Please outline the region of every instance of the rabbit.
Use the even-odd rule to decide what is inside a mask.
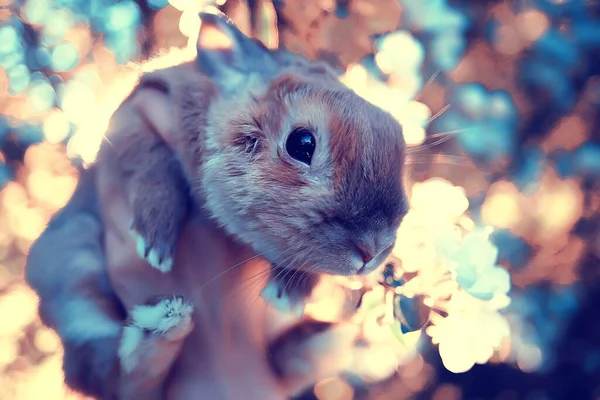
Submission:
[[[138,254],[157,270],[167,273],[172,270],[182,230],[192,209],[200,209],[217,229],[271,263],[271,278],[263,293],[280,310],[301,315],[304,300],[317,282],[319,273],[350,275],[372,273],[388,257],[394,245],[397,227],[408,210],[402,175],[406,148],[400,125],[391,115],[372,105],[344,86],[327,64],[307,61],[303,57],[282,51],[270,51],[260,43],[245,36],[223,14],[201,13],[202,23],[198,41],[198,55],[194,61],[142,75],[137,87],[114,114],[97,160],[97,167],[107,169],[122,179],[133,214],[132,229]],[[99,254],[91,262],[95,270],[62,277],[61,288],[71,288],[70,296],[90,305],[89,323],[107,327],[104,335],[87,335],[80,330],[66,328],[76,317],[77,306],[65,311],[59,302],[71,300],[51,298],[52,283],[40,280],[41,261],[28,261],[28,282],[38,292],[46,321],[58,331],[64,343],[74,343],[71,353],[65,345],[65,372],[72,375],[71,386],[85,392],[98,393],[97,383],[86,382],[86,377],[77,376],[77,368],[104,358],[96,367],[99,381],[116,375],[114,364],[119,357],[119,367],[148,376],[139,346],[159,348],[166,342],[175,343],[162,370],[152,372],[158,381],[166,374],[193,325],[190,316],[195,306],[185,300],[123,307],[120,314],[129,315],[129,335],[123,336],[123,320],[113,317],[115,304],[109,312],[101,306],[112,294],[104,288],[104,280],[93,279],[104,267]],[[107,189],[98,191],[99,211],[104,226],[110,225],[103,208],[113,194]],[[162,317],[153,321],[156,336],[147,337],[148,326],[138,310]],[[73,354],[84,345],[93,355],[87,360]],[[165,332],[157,326],[175,313],[176,319]],[[77,290],[80,279],[98,287]],[[43,253],[41,244],[36,244],[29,255]],[[285,376],[285,366],[277,369]],[[51,238],[42,236],[39,243]]]
[[[406,148],[400,125],[390,114],[367,102],[341,83],[334,72],[324,63],[310,62],[300,56],[282,51],[270,51],[258,41],[247,38],[224,14],[204,12],[198,40],[198,55],[196,61],[149,73],[141,78],[138,88],[116,113],[99,154],[99,162],[114,162],[127,183],[128,197],[134,213],[133,226],[138,252],[151,265],[165,273],[171,270],[174,250],[191,201],[200,205],[218,226],[273,264],[272,285],[267,289],[283,307],[301,311],[302,298],[317,280],[316,273],[344,275],[367,274],[379,267],[391,252],[399,225],[408,208],[402,176]],[[168,99],[160,110],[153,99],[161,96]],[[136,119],[129,108],[138,110]]]

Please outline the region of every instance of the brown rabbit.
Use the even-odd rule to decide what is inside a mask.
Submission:
[[[99,153],[98,166],[122,177],[134,216],[132,226],[138,237],[138,253],[157,269],[167,273],[171,268],[182,228],[192,207],[199,206],[212,223],[243,245],[249,246],[272,264],[272,283],[266,289],[273,294],[271,302],[286,310],[302,310],[304,296],[312,289],[318,273],[348,275],[369,273],[381,265],[392,249],[396,231],[408,208],[402,181],[405,146],[400,126],[390,115],[365,101],[340,83],[328,67],[285,52],[271,52],[259,43],[246,37],[223,15],[203,13],[197,61],[143,75],[137,88],[117,111],[111,121],[106,141]],[[79,361],[92,365],[100,354],[106,361],[96,366],[101,380],[111,374],[116,345],[120,341],[120,352],[125,347],[120,332],[105,336],[106,346],[91,335],[88,340],[75,331],[57,329],[63,339],[72,339],[74,349],[88,348],[91,359]],[[46,319],[59,328],[75,317],[74,310],[69,315],[49,294],[51,283],[36,278],[37,269],[28,268],[28,280],[40,294],[45,291]],[[76,375],[78,356],[66,349],[65,358],[72,357],[68,372]],[[93,392],[92,383],[75,377],[72,386]],[[111,193],[103,189],[99,193],[101,207],[110,200]],[[102,310],[98,305],[97,319],[102,320]],[[184,325],[188,315],[180,314]],[[176,324],[169,328],[183,328]]]
[[[223,15],[203,13],[197,61],[154,72],[142,77],[138,90],[156,91],[168,97],[171,103],[168,112],[156,111],[150,96],[134,95],[116,113],[107,135],[109,140],[100,151],[100,163],[113,159],[126,180],[130,202],[135,213],[133,227],[140,236],[138,251],[154,266],[163,271],[170,270],[173,252],[188,210],[189,194],[220,227],[272,263],[276,280],[286,284],[295,271],[301,271],[305,282],[313,281],[312,272],[348,275],[369,273],[379,266],[389,254],[394,244],[396,231],[408,207],[402,181],[405,146],[400,125],[392,116],[367,102],[343,85],[324,64],[308,62],[301,57],[282,52],[270,52],[258,42],[247,38]],[[178,121],[169,132],[160,130],[170,116]],[[129,107],[138,107],[138,121],[133,118]],[[175,151],[176,157],[164,142],[165,137]]]

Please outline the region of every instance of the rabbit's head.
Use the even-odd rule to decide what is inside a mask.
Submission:
[[[256,252],[280,267],[344,275],[369,273],[383,263],[392,250],[399,225],[408,208],[402,177],[405,154],[405,144],[400,125],[392,116],[366,101],[342,84],[329,67],[283,51],[270,51],[258,42],[245,36],[223,15],[203,14],[197,58],[200,70],[216,84],[219,95],[210,108],[206,132],[205,161],[197,175],[201,180],[206,206],[214,218],[231,234],[253,247]]]

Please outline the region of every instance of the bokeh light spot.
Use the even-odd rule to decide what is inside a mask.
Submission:
[[[495,38],[494,45],[497,51],[506,55],[512,55],[517,53],[522,50],[524,45],[517,31],[513,26],[507,25],[503,25],[498,28],[495,34]]]
[[[30,86],[28,91],[29,101],[33,109],[40,111],[44,111],[50,109],[54,105],[55,99],[55,93],[53,87],[45,80],[38,80],[33,82]]]
[[[549,21],[547,16],[539,10],[529,9],[518,14],[515,19],[515,23],[519,33],[522,38],[528,41],[535,41],[543,35],[549,27]]]
[[[21,334],[24,328],[35,318],[37,311],[37,298],[28,287],[22,285],[16,287],[0,298],[0,318],[3,322],[0,326],[0,337],[12,336]]]
[[[56,334],[56,333],[48,329],[41,329],[36,333],[34,341],[36,347],[41,351],[47,353],[52,353],[59,349],[60,345],[60,340]]]
[[[66,139],[70,131],[70,123],[68,118],[64,112],[60,110],[55,110],[50,113],[46,119],[45,119],[43,127],[45,139],[50,143],[59,143]]]
[[[50,66],[51,62],[51,54],[48,48],[44,46],[40,46],[35,50],[35,54],[38,64],[42,67],[46,67]]]
[[[45,22],[42,32],[42,40],[45,45],[55,45],[61,41],[69,29],[73,28],[76,22],[73,13],[67,9],[54,9],[46,15]]]
[[[377,52],[375,58],[378,67],[385,73],[413,73],[419,70],[425,58],[425,51],[422,44],[417,40],[413,36],[409,31],[403,30],[399,30],[386,35],[376,43]]]
[[[9,52],[15,49],[17,44],[18,44],[19,40],[17,33],[13,27],[9,25],[0,26],[0,54]]]
[[[0,337],[0,368],[4,368],[7,365],[13,362],[18,357],[19,353],[19,347],[18,342],[10,339],[11,338],[6,338]]]
[[[47,0],[27,0],[25,4],[23,9],[24,17],[30,22],[34,24],[42,24],[45,20],[47,16],[51,9],[50,2]]]
[[[24,64],[20,64],[12,68],[7,71],[7,75],[10,83],[10,90],[14,93],[19,93],[25,90],[28,86],[31,80],[30,70]]]
[[[543,360],[541,351],[539,347],[532,345],[528,346],[524,346],[520,351],[518,355],[518,365],[521,370],[525,372],[534,372],[539,368],[542,361]]]
[[[135,24],[139,21],[140,15],[139,6],[132,1],[127,0],[115,4],[109,7],[106,12],[106,16],[105,25],[107,30],[113,32],[128,28]]]
[[[60,98],[60,103],[61,107],[71,121],[77,124],[84,121],[94,109],[95,99],[95,95],[94,91],[84,84],[74,80],[64,85]]]
[[[72,69],[78,64],[79,60],[79,53],[76,47],[73,43],[69,42],[65,42],[60,44],[53,48],[51,58],[51,65],[54,70],[60,72],[67,71]]]
[[[339,378],[331,378],[319,382],[315,385],[314,390],[315,396],[320,400],[352,400],[354,395],[354,391],[352,387],[346,382]]]
[[[435,391],[432,397],[432,400],[461,400],[462,394],[460,387],[450,384],[441,384]]]
[[[490,188],[481,212],[483,221],[487,224],[492,225],[498,228],[510,228],[515,226],[521,219],[521,212],[518,199],[519,195],[518,191],[515,185],[510,182],[502,181],[493,184]]]

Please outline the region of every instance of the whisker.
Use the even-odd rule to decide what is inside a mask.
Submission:
[[[271,266],[270,265],[266,268],[265,268],[249,277],[239,282],[238,286],[233,287],[228,290],[229,292],[232,291],[240,292],[247,287],[248,287],[248,284],[253,282],[265,275],[265,274],[271,270]]]
[[[446,158],[451,159],[468,162],[473,161],[468,157],[457,155],[446,154],[440,153],[433,153],[429,154],[425,153],[426,154],[418,154],[410,155],[409,160],[416,159],[420,157],[424,159],[442,159]]]
[[[279,278],[285,277],[290,271],[286,268],[281,268],[281,269],[275,276],[271,278],[274,282],[275,281]],[[267,309],[269,305],[272,300],[275,293],[271,293],[269,297],[266,302]],[[246,316],[247,318],[252,307],[258,298],[258,296],[253,302],[248,310],[248,314]]]
[[[291,289],[294,285],[295,284],[299,284],[297,283],[302,282],[300,280],[304,274],[304,271],[298,270],[299,269],[294,269],[291,277],[287,280],[283,290],[284,296],[288,289],[289,284]],[[294,283],[295,276],[300,272],[300,276],[298,280]]]
[[[243,284],[253,279],[258,276],[263,274],[266,272],[271,270],[271,265],[270,265],[266,268],[265,268],[249,277],[241,281],[240,284]]]
[[[103,138],[103,139],[113,147],[114,147],[114,145],[106,135],[104,133]]]
[[[472,128],[462,128],[464,129],[459,129],[442,132],[437,133],[435,134],[431,134],[427,136],[428,139],[439,138],[437,137],[447,136],[464,132]]]
[[[418,101],[420,101],[419,100],[425,91],[434,81],[441,72],[441,69],[438,68],[432,75],[425,84],[417,96],[415,96],[415,100]]]
[[[281,269],[276,276],[270,279],[275,281],[281,277],[286,277],[291,271],[295,275],[298,270],[290,270],[289,267],[295,263],[299,256],[297,252],[290,254],[290,257],[286,257],[285,261],[287,265],[280,264],[279,267]],[[273,295],[271,295],[267,301],[266,306],[268,307],[272,299]],[[289,282],[289,280],[284,287],[283,292],[285,291]],[[293,274],[291,278],[293,280]]]
[[[444,164],[460,166],[467,167],[474,167],[471,159],[465,157],[448,155],[440,154],[428,155],[424,154],[422,155],[417,155],[423,158],[417,158],[409,157],[405,163],[406,165],[415,164]],[[444,159],[446,158],[450,158],[450,160]]]
[[[292,269],[292,276],[288,279],[287,280],[283,289],[284,294],[287,290],[289,285],[291,284],[290,288],[291,287],[293,286],[293,281],[299,271],[298,269],[294,269],[293,271]]]
[[[451,108],[451,104],[447,104],[447,105],[437,112],[431,117],[429,119],[427,122],[427,124],[429,124],[442,115],[449,109]]]
[[[470,165],[465,164],[461,163],[458,163],[450,161],[441,161],[443,162],[439,162],[439,164],[443,164],[455,166],[465,167],[469,167]],[[428,165],[433,164],[429,161],[423,160],[419,160],[417,161],[409,163],[412,165],[424,165],[422,164]]]
[[[453,137],[449,135],[446,135],[439,139],[438,139],[433,142],[409,149],[407,149],[407,153],[409,154],[417,151],[434,147],[440,145],[449,140]]]
[[[424,150],[422,149],[431,148],[440,145],[444,143],[452,138],[450,135],[448,135],[438,139],[433,142],[423,146],[418,149],[420,150]]]
[[[262,278],[269,275],[272,269],[270,264],[267,268],[242,281],[244,284],[240,287],[232,288],[236,290],[235,295],[239,294],[241,295],[244,290],[248,289],[242,301],[235,302],[238,305],[242,304],[234,314],[234,320],[238,317],[240,312],[244,310],[243,306],[247,301],[252,292],[252,288],[257,284],[262,281]],[[260,291],[258,295],[260,297]]]
[[[433,142],[419,146],[413,147],[407,149],[407,153],[412,153],[424,149],[433,147],[441,144],[445,142],[451,138],[456,134],[468,131],[470,129],[474,129],[471,127],[459,129],[432,134],[427,136],[427,139],[438,139]]]
[[[286,268],[281,268],[281,270],[277,273],[275,277],[271,278],[272,280],[276,280],[280,277],[283,272],[283,276],[287,275],[290,271]],[[252,308],[252,307],[258,299],[260,296],[260,292],[257,297],[254,300],[248,309],[245,318],[247,319]],[[272,293],[267,301],[265,305],[268,310],[268,308],[270,303],[275,293]],[[271,353],[270,346],[268,349],[270,358],[274,356]],[[296,258],[292,258],[293,261]]]
[[[213,282],[221,277],[227,273],[240,266],[247,262],[263,255],[274,250],[269,250],[252,256],[247,259],[240,262],[213,277],[206,282],[198,288],[194,290],[194,295],[201,291],[203,289],[209,284]]]
[[[256,296],[252,302],[248,307],[245,314],[244,318],[248,318],[250,311],[256,302],[259,298],[260,298],[261,294],[260,291]],[[288,255],[284,255],[283,259],[279,262],[283,263],[286,263],[294,257],[294,254],[290,254]],[[282,269],[273,277],[268,278],[269,281],[274,280],[275,280],[282,274],[280,273],[286,272],[286,269]],[[250,294],[251,293],[248,293],[242,304],[245,304],[247,299]],[[273,271],[272,270],[272,266],[269,267],[269,272]],[[240,310],[241,311],[243,310],[243,306]]]
[[[307,270],[302,271],[302,272],[298,280],[300,282],[306,277],[307,277],[311,274],[318,271],[317,268],[312,265],[310,265],[305,269]]]

